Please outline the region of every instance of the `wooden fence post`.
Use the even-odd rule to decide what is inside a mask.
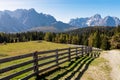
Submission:
[[[38,70],[39,72],[38,65],[38,55],[37,51],[33,53],[34,66],[34,72],[36,76],[36,80],[38,80],[39,76]]]
[[[90,45],[90,52],[92,52],[92,47]]]
[[[76,58],[78,58],[78,48],[76,46]]]
[[[68,49],[68,58],[70,62],[71,60],[71,54],[70,56],[71,52],[69,47]]]
[[[89,53],[89,45],[88,47],[88,55]]]
[[[92,52],[92,47],[90,47],[91,56],[91,58],[93,53]]]
[[[58,66],[58,49],[56,49],[56,63]]]
[[[89,57],[89,46],[87,46],[87,54]]]
[[[82,51],[82,58],[83,56],[83,51],[84,53],[83,48],[83,46],[81,47]]]
[[[91,52],[90,51],[90,45],[88,48],[89,57],[90,55]]]
[[[87,46],[85,46],[85,54],[87,54]]]

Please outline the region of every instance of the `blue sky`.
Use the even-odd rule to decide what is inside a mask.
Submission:
[[[64,22],[68,22],[71,18],[84,17],[89,17],[93,15],[98,13],[101,14],[102,17],[109,16],[107,15],[115,16],[120,18],[120,0],[0,0],[0,11],[6,10],[10,10],[21,9],[21,8],[23,9],[27,9],[34,8],[37,12],[41,13],[40,12],[52,15],[53,16],[59,21],[59,20]]]

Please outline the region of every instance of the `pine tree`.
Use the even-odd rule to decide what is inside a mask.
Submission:
[[[44,40],[48,41],[52,41],[52,33],[50,32],[46,32],[45,37],[44,35]]]
[[[110,42],[108,40],[107,36],[104,36],[102,40],[101,48],[105,50],[109,50],[110,48]]]
[[[93,46],[97,48],[100,48],[101,44],[101,40],[99,31],[98,31],[94,33],[93,40]]]
[[[91,34],[88,39],[88,44],[89,46],[93,46],[93,34]]]
[[[115,34],[116,34],[120,33],[120,25],[118,25],[115,30]]]
[[[72,44],[79,44],[79,39],[78,34],[77,36],[73,36],[72,39]]]
[[[66,43],[69,44],[69,35],[66,34]]]
[[[111,44],[112,45],[111,48],[116,49],[120,49],[120,33],[117,34],[113,36],[112,35]]]

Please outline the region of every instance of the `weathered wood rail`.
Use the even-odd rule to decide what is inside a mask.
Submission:
[[[19,80],[28,80],[30,78],[35,76],[36,78],[41,74],[46,72],[47,71],[51,70],[68,61],[72,61],[71,60],[76,58],[80,56],[89,55],[89,53],[93,51],[92,47],[84,46],[80,47],[76,47],[68,48],[60,49],[45,51],[31,53],[23,55],[22,55],[11,57],[0,59],[0,66],[1,66],[0,70],[0,74],[5,75],[5,76],[0,77],[0,80],[7,80],[14,79],[16,77],[26,73],[27,72],[29,72],[29,74],[28,74],[21,79]],[[14,71],[15,69],[19,68],[29,65],[31,66],[27,67],[26,68],[11,74],[8,73],[11,71]],[[2,63],[3,65],[8,63],[12,61],[15,61],[13,65],[8,66],[2,67]],[[29,60],[25,61],[24,60],[24,59],[28,58],[27,59]],[[21,63],[16,63],[19,61]],[[4,74],[8,74],[9,75],[6,75]],[[98,50],[97,48],[96,50]],[[21,60],[22,58],[23,60]]]

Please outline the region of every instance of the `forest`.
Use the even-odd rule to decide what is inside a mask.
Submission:
[[[7,43],[25,42],[29,41],[40,40],[45,40],[50,42],[61,43],[69,44],[84,45],[91,46],[99,48],[106,50],[113,49],[120,49],[120,26],[114,27],[108,27],[96,26],[94,27],[89,27],[81,28],[74,30],[58,33],[48,32],[37,32],[37,31],[32,32],[28,32],[12,33],[2,33],[1,31],[0,36],[0,45],[5,44],[3,45],[7,45]]]

